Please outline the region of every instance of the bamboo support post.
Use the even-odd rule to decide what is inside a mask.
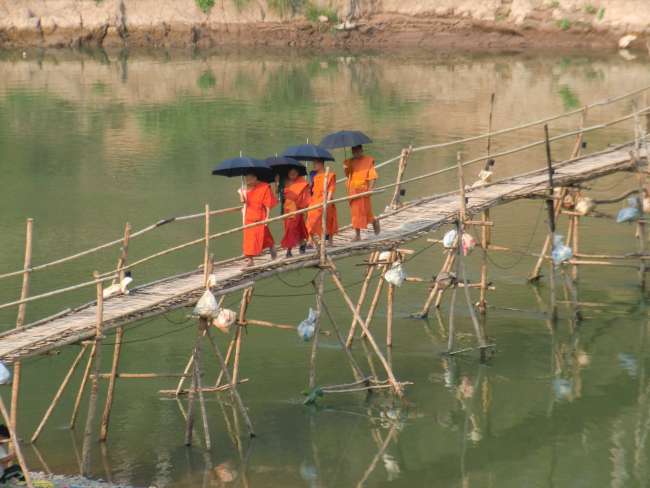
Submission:
[[[537,281],[541,276],[540,272],[546,255],[547,255],[549,248],[552,244],[552,235],[547,234],[538,259],[533,269],[528,278],[528,281]],[[567,188],[562,188],[558,199],[554,203],[554,218],[558,218],[562,210],[562,202],[567,193]],[[549,199],[553,197],[547,197],[546,204],[547,206]]]
[[[634,120],[635,124],[635,150],[631,156],[635,159],[638,180],[639,202],[641,217],[637,222],[637,227],[636,231],[638,239],[638,250],[639,254],[645,254],[647,236],[646,225],[643,220],[644,216],[643,199],[646,193],[646,177],[647,173],[642,170],[641,165],[641,139],[645,140],[646,136],[643,132],[640,119],[637,111],[637,115]],[[640,260],[639,267],[639,281],[641,290],[645,290],[646,284],[646,264],[644,260]]]
[[[386,324],[387,329],[386,332],[386,347],[392,347],[393,329],[394,297],[395,299],[395,285],[389,283],[387,287]],[[391,263],[395,262],[396,257],[397,253],[393,250],[391,253]]]
[[[488,260],[488,250],[491,239],[491,230],[487,224],[490,220],[490,212],[487,208],[481,215],[481,242],[482,256],[480,272],[480,292],[478,308],[483,316],[487,311]],[[490,101],[490,107],[488,123],[488,132],[491,133],[492,131],[493,116],[495,103],[495,93],[492,93]],[[492,138],[488,136],[487,140],[486,155],[487,159],[486,164],[486,170],[493,161],[490,159]]]
[[[30,285],[30,272],[32,256],[33,228],[33,218],[28,218],[26,222],[26,232],[25,239],[24,260],[20,300],[25,300],[28,298]],[[13,430],[17,431],[17,418],[21,376],[21,361],[16,361],[13,365],[13,374],[10,407],[10,415],[9,422]],[[26,308],[26,303],[21,303],[18,308],[16,323],[16,328],[20,328],[25,324]]]
[[[103,289],[102,282],[99,278],[99,274],[96,270],[93,275],[97,282],[96,285],[97,301],[96,306],[96,326],[94,344],[90,358],[95,377],[91,378],[91,386],[89,398],[89,403],[86,420],[82,450],[82,474],[87,475],[90,470],[90,462],[91,440],[93,424],[96,411],[99,381],[98,375],[101,368],[101,343],[103,336]]]
[[[125,273],[124,268],[127,263],[128,254],[128,250],[131,233],[131,225],[127,222],[125,226],[120,255],[117,262],[116,271],[117,275],[113,280],[113,284],[120,283],[124,278]]]
[[[11,424],[9,412],[7,410],[4,401],[0,395],[0,412],[7,426],[10,435],[12,448],[15,453],[16,458],[25,478],[25,482],[28,488],[33,488],[33,483],[31,479],[31,475],[28,468],[22,451],[17,433]]]
[[[546,201],[548,220],[549,234],[547,238],[552,245],[554,236],[556,231],[554,202],[553,198],[554,194],[553,170],[548,125],[544,124],[545,149],[547,166],[548,184],[549,188],[548,193],[549,197]],[[555,265],[551,259],[549,264],[550,270],[550,279],[551,315],[551,321],[557,321],[557,309],[555,287]],[[561,207],[563,201],[559,200],[558,205]]]
[[[86,351],[88,345],[83,344],[79,352],[73,361],[61,384],[58,389],[34,433],[31,438],[31,444],[35,443],[56,406],[70,381],[78,365]]]
[[[398,209],[401,205],[400,201],[402,194],[401,182],[402,182],[406,167],[412,150],[412,145],[407,148],[403,148],[401,152],[397,171],[396,182],[393,196],[391,200],[390,207],[392,209]]]
[[[369,329],[371,324],[379,302],[385,283],[384,275],[387,265],[382,265],[381,269],[379,273],[379,279],[370,305],[367,314],[366,319],[366,323]],[[361,338],[365,335],[362,331]]]
[[[195,349],[195,356],[193,372],[199,400],[199,404],[203,425],[205,444],[207,450],[211,449],[211,441],[204,395],[202,385],[202,372],[201,351],[200,342],[201,338],[204,334],[203,331],[207,331],[208,324],[206,319],[200,318],[199,322],[197,342],[197,346]],[[206,218],[209,218],[209,210],[206,214]]]
[[[318,284],[316,288],[316,321],[314,335],[312,340],[312,344],[310,358],[310,364],[308,385],[309,389],[313,389],[316,384],[316,371],[317,353],[321,324],[322,307],[324,288],[324,273],[322,268],[318,273],[317,280]]]
[[[360,292],[359,298],[357,302],[356,309],[357,314],[360,314],[364,302],[366,297],[370,282],[372,278],[375,268],[375,263],[379,254],[376,250],[370,254],[368,261],[368,265],[362,286]],[[350,348],[353,342],[356,323],[356,314],[352,321],[346,342],[346,347]]]
[[[106,441],[108,434],[108,430],[116,383],[116,379],[118,376],[118,370],[124,333],[124,327],[119,327],[116,332],[113,357],[105,405],[101,421],[100,436],[100,441]]]
[[[199,346],[197,337],[192,354],[193,359],[192,364],[192,380],[188,395],[187,413],[185,418],[186,422],[184,437],[184,444],[189,447],[192,443],[194,424],[194,402],[197,388],[196,361],[196,351]]]
[[[232,379],[231,384],[234,385],[237,383],[239,376],[239,366],[241,349],[242,333],[242,328],[245,327],[246,321],[246,315],[247,309],[252,299],[253,289],[253,287],[246,288],[243,293],[240,305],[239,315],[235,339],[234,354]]]
[[[80,384],[75,400],[69,426],[70,429],[75,429],[76,421],[78,416],[79,410],[85,389],[90,373],[92,366],[92,359],[95,355],[96,344],[93,343]]]
[[[210,209],[209,204],[205,204],[204,230],[205,235],[204,256],[203,262],[204,268],[204,285],[207,287],[210,271],[208,264],[209,261],[213,261],[210,258]]]
[[[376,343],[365,321],[361,318],[357,312],[354,304],[346,291],[337,274],[336,268],[331,260],[329,261],[330,271],[330,276],[343,297],[346,303],[350,309],[357,317],[358,322],[362,329],[367,340],[385,369],[389,381],[394,391],[399,397],[403,397],[403,390],[401,386],[394,376],[392,369]]]
[[[573,256],[579,255],[579,248],[580,236],[579,232],[580,226],[580,216],[573,216],[570,220],[570,226],[572,229],[572,248]],[[571,274],[573,281],[577,281],[578,277],[578,266],[573,265]]]

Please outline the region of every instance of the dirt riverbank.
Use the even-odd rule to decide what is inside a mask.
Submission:
[[[62,47],[79,46],[126,47],[210,47],[230,45],[255,46],[284,46],[334,48],[373,48],[412,47],[452,49],[601,48],[616,49],[619,38],[631,34],[637,37],[628,47],[645,49],[650,26],[650,3],[643,0],[457,0],[218,0],[211,7],[202,9],[198,5],[212,0],[26,0],[18,3],[13,0],[0,0],[0,47]]]

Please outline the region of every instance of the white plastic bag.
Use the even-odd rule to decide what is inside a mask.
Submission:
[[[391,261],[392,253],[392,251],[381,251],[378,257],[378,261],[381,262],[387,262]]]
[[[11,372],[4,363],[5,362],[0,361],[0,383],[1,385],[5,385],[11,383]]]
[[[640,217],[639,202],[638,198],[634,197],[630,197],[628,200],[628,206],[620,210],[617,216],[616,223],[622,223],[634,221]]]
[[[193,315],[203,318],[211,319],[217,316],[219,312],[218,304],[216,299],[210,290],[206,290],[197,303],[193,311]]]
[[[595,202],[589,197],[580,197],[577,201],[575,207],[576,212],[583,216],[590,214],[594,210],[596,206]]]
[[[318,318],[318,315],[314,309],[310,308],[309,310],[308,317],[299,324],[297,328],[298,335],[303,339],[303,341],[307,342],[313,338],[315,332],[316,322]]]
[[[391,267],[384,275],[384,279],[389,283],[395,286],[400,287],[404,282],[406,278],[406,274],[401,263],[393,263]]]
[[[222,332],[227,334],[231,329],[237,318],[237,315],[235,311],[228,309],[223,308],[219,310],[219,311],[214,319],[213,318],[212,324]]]
[[[442,241],[443,245],[443,247],[447,249],[451,249],[454,245],[456,241],[457,236],[457,232],[456,229],[452,229],[446,233],[445,234]]]
[[[553,240],[553,249],[551,254],[554,265],[558,266],[564,262],[572,258],[572,249],[568,246],[563,243],[563,236],[559,235],[554,235]]]

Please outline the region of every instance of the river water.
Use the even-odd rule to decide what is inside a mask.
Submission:
[[[595,266],[581,270],[578,289],[585,319],[577,325],[563,303],[555,327],[544,316],[550,293],[545,279],[536,287],[525,282],[534,260],[522,253],[539,251],[546,230],[541,201],[513,203],[493,211],[493,242],[517,252],[491,254],[490,278],[497,290],[490,292],[487,331],[497,353],[483,366],[474,351],[445,360],[448,299],[428,321],[409,319],[426,297],[426,285],[411,282],[398,289],[392,364],[399,379],[412,382],[402,403],[387,396],[352,393],[324,396],[315,407],[302,406],[302,393],[307,384],[310,347],[290,331],[250,327],[243,343],[240,388],[258,437],[249,442],[241,418],[234,419],[228,398],[206,397],[213,448],[201,449],[201,424],[197,421],[195,447],[183,446],[184,422],[177,402],[157,393],[176,386],[176,379],[119,380],[107,445],[92,444],[91,476],[138,486],[425,486],[502,487],[648,486],[650,391],[646,294],[639,289],[636,269]],[[578,53],[501,54],[254,52],[171,52],[154,50],[140,53],[51,51],[0,52],[0,250],[0,272],[21,269],[25,218],[35,218],[34,264],[42,263],[119,237],[127,220],[136,230],[163,218],[236,204],[236,181],[210,176],[210,168],[222,159],[243,153],[263,157],[342,128],[362,129],[376,141],[368,150],[380,161],[398,154],[401,148],[454,140],[486,131],[491,92],[496,94],[494,128],[501,129],[569,110],[650,84],[646,58],[626,60],[616,54]],[[179,373],[190,354],[197,333],[186,309],[142,321],[127,329],[121,372]],[[75,433],[67,429],[80,375],[79,371],[35,447],[25,446],[30,466],[59,473],[78,474],[86,401]],[[72,345],[55,354],[25,361],[18,429],[29,438],[79,348]],[[315,302],[309,284],[315,271],[305,270],[258,283],[249,317],[296,325]],[[603,218],[581,221],[581,248],[588,253],[625,253],[637,250],[634,227]],[[93,270],[105,271],[115,264],[117,248],[33,275],[32,294],[88,280]],[[202,235],[201,221],[169,224],[131,243],[131,260]],[[203,258],[199,246],[134,269],[136,284],[197,267]],[[331,336],[322,338],[318,359],[318,385],[346,383],[352,378],[344,356]],[[27,305],[28,321],[92,299],[93,290],[87,289]],[[458,148],[414,153],[406,172],[411,176],[454,164]],[[536,168],[544,162],[540,148],[497,160],[497,178]],[[406,264],[408,274],[428,278],[439,270],[443,256],[435,246],[418,254]],[[586,136],[588,151],[633,138],[630,121]],[[589,195],[599,198],[617,195],[638,183],[628,175],[614,175],[590,184]],[[454,189],[454,173],[408,186],[406,198]],[[587,125],[603,122],[634,110],[633,98],[588,112]],[[540,125],[494,139],[493,151],[541,139]],[[470,316],[460,293],[457,318],[459,348],[474,346]],[[343,282],[356,297],[363,268],[358,257],[340,264]],[[330,282],[325,297],[336,322],[347,328],[351,317]],[[213,243],[216,258],[230,257],[240,250],[238,236]],[[0,301],[16,299],[20,280],[0,281]],[[373,327],[381,344],[385,336],[385,305],[382,298]],[[578,116],[551,122],[551,135],[576,128]],[[574,142],[572,137],[552,146],[556,160],[568,156]],[[238,225],[236,214],[212,219],[213,231]],[[484,141],[461,146],[465,159],[480,155],[486,147]],[[0,311],[2,331],[13,327],[16,310]],[[206,383],[214,382],[215,364],[205,349]],[[478,278],[479,252],[468,259],[470,279]],[[111,334],[103,347],[103,370],[110,368]],[[380,172],[383,184],[394,180],[396,167],[388,166]],[[419,251],[430,245],[423,239],[406,246]],[[377,196],[375,209],[383,208],[390,195]],[[348,211],[342,204],[339,218],[347,223]],[[621,203],[600,209],[613,215]],[[225,300],[236,308],[238,294]],[[467,170],[470,181],[479,169]]]

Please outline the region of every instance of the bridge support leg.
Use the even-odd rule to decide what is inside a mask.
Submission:
[[[417,318],[427,318],[435,300],[437,309],[439,306],[439,302],[438,298],[442,291],[442,289],[436,281],[431,289],[420,312],[412,315]],[[444,262],[439,274],[445,273],[449,273],[455,261],[455,252],[450,248]]]
[[[124,333],[123,327],[119,327],[116,332],[112,364],[104,410],[102,417],[100,433],[100,441],[106,441],[108,434],[108,430],[116,383],[117,374],[121,353],[122,344]]]
[[[368,262],[368,267],[366,273],[360,292],[359,298],[356,307],[356,312],[360,313],[367,294],[370,282],[374,273],[375,267],[374,263],[377,261],[378,252],[371,252]],[[350,348],[352,344],[357,321],[353,317],[345,347]]]
[[[316,280],[318,285],[315,285],[316,291],[316,315],[317,315],[310,357],[310,365],[308,387],[310,390],[314,388],[316,384],[316,372],[317,352],[320,332],[321,324],[321,317],[323,310],[322,302],[323,304],[324,282],[324,270],[319,270]]]
[[[231,385],[235,386],[239,379],[239,366],[241,349],[242,335],[242,328],[246,326],[246,313],[249,305],[252,300],[254,287],[248,287],[243,293],[240,305],[239,316],[237,324],[237,328],[235,338],[233,369]]]

